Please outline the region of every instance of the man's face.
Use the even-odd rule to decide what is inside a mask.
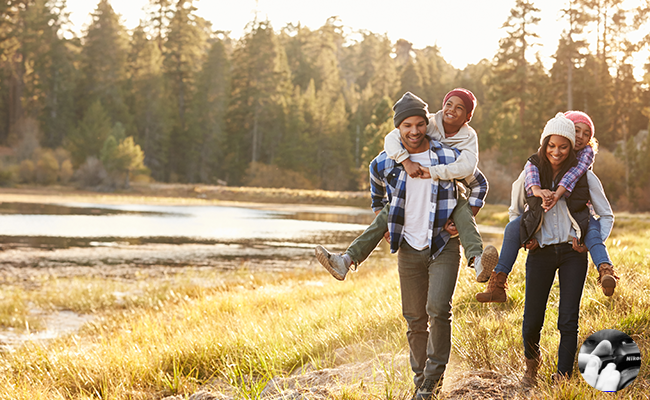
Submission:
[[[460,97],[456,96],[451,96],[444,105],[443,110],[443,122],[451,126],[461,125],[467,122],[468,118],[467,111],[464,103]]]
[[[424,145],[426,137],[427,125],[426,120],[420,116],[412,116],[403,120],[398,128],[400,132],[401,140],[407,151],[413,153],[422,152],[428,148],[428,142],[425,147]]]
[[[575,150],[578,151],[583,149],[589,142],[591,140],[592,134],[590,127],[584,123],[580,122],[575,124],[575,131],[576,135],[575,142]]]

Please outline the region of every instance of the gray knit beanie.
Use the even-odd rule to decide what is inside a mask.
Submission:
[[[555,117],[549,120],[546,124],[540,138],[540,145],[542,144],[544,139],[548,136],[555,135],[562,136],[568,139],[571,143],[572,148],[575,148],[575,127],[573,122],[565,116],[562,112],[558,112]]]
[[[406,92],[401,99],[397,101],[393,107],[394,115],[394,124],[396,128],[407,118],[413,116],[422,116],[428,125],[429,122],[428,117],[428,104],[418,97],[410,92]]]

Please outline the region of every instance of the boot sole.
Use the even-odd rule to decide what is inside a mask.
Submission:
[[[616,284],[617,286],[616,280],[613,276],[609,275],[604,275],[601,280],[601,284],[603,291],[604,295],[609,297],[613,295]]]
[[[334,269],[329,260],[329,253],[321,246],[316,246],[315,251],[315,255],[320,264],[336,279],[342,281],[345,279],[345,276],[341,276],[339,272],[335,269]]]
[[[480,273],[476,278],[477,282],[483,283],[488,281],[492,272],[498,263],[499,255],[497,250],[494,246],[490,245],[485,248],[482,255],[481,260],[481,265],[483,269]]]

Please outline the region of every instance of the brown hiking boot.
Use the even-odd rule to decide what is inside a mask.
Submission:
[[[616,275],[614,269],[612,265],[605,263],[601,263],[598,269],[599,275],[598,282],[602,289],[605,296],[612,296],[615,288],[619,279]]]
[[[537,382],[536,380],[537,372],[539,367],[540,361],[540,357],[530,359],[526,359],[526,370],[523,378],[522,379],[522,384],[525,388],[529,388],[535,386]]]
[[[488,282],[485,292],[479,293],[476,294],[476,300],[480,302],[506,302],[507,298],[506,292],[507,284],[507,275],[503,272],[496,272],[492,271],[491,275]]]

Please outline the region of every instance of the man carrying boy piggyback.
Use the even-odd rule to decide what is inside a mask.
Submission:
[[[370,163],[370,178],[373,211],[379,212],[387,206],[387,224],[390,237],[391,252],[398,252],[398,265],[403,315],[408,325],[407,336],[410,352],[410,362],[416,388],[413,400],[430,400],[437,396],[449,358],[451,347],[451,304],[460,265],[460,252],[459,239],[451,235],[457,231],[452,226],[451,215],[458,202],[455,181],[431,179],[429,167],[448,165],[459,159],[459,152],[426,135],[429,118],[427,104],[416,96],[407,92],[394,106],[394,124],[398,128],[400,144],[409,154],[412,160],[423,166],[423,176],[414,178],[407,173],[403,165],[390,158],[385,150]],[[470,197],[476,197],[487,192],[487,182],[480,171],[476,170],[473,174],[460,181],[470,189]]]

